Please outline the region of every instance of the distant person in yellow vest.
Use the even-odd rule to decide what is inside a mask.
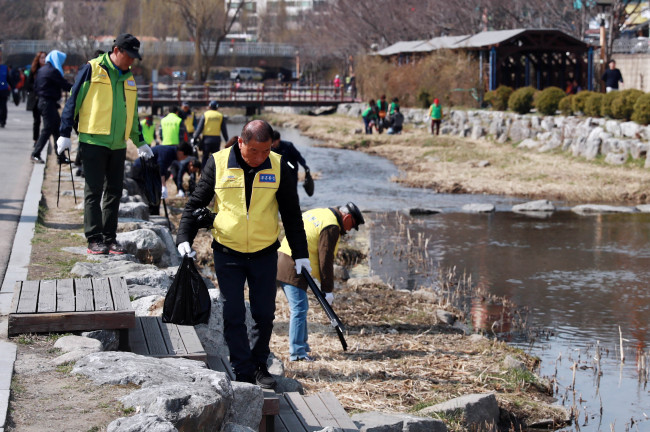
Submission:
[[[179,145],[186,143],[188,135],[185,126],[184,122],[181,116],[181,110],[176,106],[171,106],[168,113],[161,121],[160,134],[162,148],[157,155],[160,165],[165,164],[169,167],[172,161],[176,159],[177,152],[179,149]],[[164,199],[168,198],[168,192],[164,182],[163,183],[161,198]]]
[[[188,102],[183,102],[181,107],[182,109],[180,115],[183,119],[187,132],[191,136],[194,132],[198,121]]]
[[[60,136],[57,142],[57,153],[61,154],[71,147],[70,134],[75,125],[78,131],[85,178],[84,205],[84,229],[88,244],[87,253],[92,254],[122,254],[126,251],[116,242],[116,234],[120,201],[122,195],[127,138],[138,147],[138,156],[147,159],[153,156],[152,150],[144,141],[138,119],[138,103],[136,82],[130,70],[135,58],[142,60],[139,52],[140,42],[132,35],[125,33],[115,39],[111,51],[91,60],[80,69],[64,108],[61,119]]]
[[[221,112],[218,111],[218,103],[215,101],[211,101],[207,110],[200,119],[193,136],[193,141],[197,142],[199,136],[203,135],[201,147],[202,153],[202,168],[204,168],[211,154],[220,150],[221,137],[223,136],[224,141],[228,142],[228,135],[226,123],[227,121]]]
[[[309,257],[313,277],[320,280],[321,288],[328,302],[332,305],[334,298],[334,263],[340,238],[353,228],[358,230],[358,226],[365,223],[362,213],[354,203],[350,202],[344,206],[337,208],[319,208],[306,211],[302,216],[308,243]],[[305,278],[296,272],[295,265],[288,242],[284,239],[281,244],[278,255],[278,267],[277,278],[278,284],[284,291],[290,307],[289,343],[290,361],[314,361],[309,355],[310,349],[308,342],[307,313],[309,308],[307,292],[308,287]]]
[[[223,299],[224,336],[229,349],[230,359],[237,381],[253,383],[265,388],[273,388],[276,382],[267,369],[275,310],[278,239],[281,219],[298,271],[304,268],[311,272],[307,243],[297,191],[288,166],[281,156],[271,151],[273,128],[264,120],[253,120],[245,125],[236,144],[211,155],[194,192],[189,197],[179,225],[177,240],[178,251],[182,255],[194,256],[191,246],[199,228],[192,213],[214,202],[213,212],[217,213],[212,223],[212,245],[216,276]],[[246,282],[253,321],[249,339],[246,326],[245,287]]]
[[[156,133],[152,115],[148,115],[140,122],[143,136],[145,142],[149,145],[153,145],[157,144],[156,137]]]

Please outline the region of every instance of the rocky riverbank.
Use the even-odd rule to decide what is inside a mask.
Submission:
[[[281,390],[311,393],[331,389],[362,430],[380,430],[387,425],[401,425],[399,430],[464,430],[487,423],[497,424],[504,429],[549,420],[558,426],[570,417],[565,409],[551,405],[551,383],[533,374],[537,361],[503,343],[470,332],[469,319],[449,304],[450,293],[469,284],[452,273],[440,276],[438,285],[415,293],[396,290],[377,279],[346,279],[343,269],[337,282],[337,311],[347,324],[349,350],[344,352],[321,310],[312,302],[309,315],[311,346],[318,361],[311,363],[288,363],[287,344],[289,313],[285,298],[280,294],[277,300],[276,325],[272,341],[271,371],[279,378]],[[134,431],[156,426],[160,430],[195,430],[198,424],[213,424],[213,430],[253,430],[260,421],[254,408],[261,398],[258,387],[230,382],[224,374],[206,369],[201,363],[187,360],[157,360],[115,350],[120,347],[119,333],[101,332],[83,335],[21,335],[10,339],[18,345],[7,430],[28,431],[55,430]],[[43,190],[42,214],[36,230],[28,279],[42,279],[117,275],[125,277],[136,315],[157,315],[179,259],[172,246],[173,236],[161,218],[150,217],[132,181],[126,180],[118,235],[130,253],[122,257],[102,257],[94,260],[83,254],[82,213],[64,182],[60,207],[56,208],[57,168],[54,158],[49,158]],[[206,278],[214,304],[209,324],[195,327],[207,354],[224,355],[219,293],[211,277]],[[209,233],[201,233],[195,244],[204,273],[210,277]],[[347,256],[362,257],[369,252],[355,243],[343,245]],[[169,199],[172,220],[177,223],[184,199]],[[77,194],[83,183],[77,178]]]
[[[649,201],[647,185],[650,180],[650,171],[644,168],[650,134],[648,127],[599,119],[585,119],[577,117],[545,117],[485,111],[452,111],[445,119],[440,137],[429,134],[424,110],[404,109],[406,119],[403,133],[399,135],[364,135],[358,105],[340,105],[336,115],[312,116],[270,111],[264,114],[273,124],[299,128],[306,136],[319,140],[325,146],[355,149],[387,158],[395,163],[402,173],[395,181],[411,186],[427,188],[444,193],[494,194],[557,201],[567,201],[572,204],[616,203],[643,204]]]

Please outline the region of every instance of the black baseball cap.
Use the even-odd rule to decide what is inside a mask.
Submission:
[[[121,49],[125,52],[132,58],[142,60],[142,58],[138,51],[140,47],[140,41],[132,35],[127,33],[122,33],[114,40],[115,46]]]
[[[353,228],[358,231],[359,224],[360,225],[365,223],[365,221],[361,212],[357,206],[353,203],[352,202],[348,202],[345,206],[346,207],[349,213],[353,217],[355,224]]]

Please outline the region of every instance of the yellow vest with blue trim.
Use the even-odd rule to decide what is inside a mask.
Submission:
[[[170,113],[161,120],[162,136],[162,145],[178,145],[179,143],[180,126],[183,120],[176,113]]]
[[[328,208],[319,208],[306,211],[302,216],[307,239],[310,263],[312,270],[311,275],[320,281],[320,265],[318,249],[321,232],[326,228],[330,226],[335,225],[340,227],[337,219],[334,213]],[[293,256],[286,237],[282,241],[279,250],[289,256]],[[334,249],[334,256],[336,256],[339,244],[338,239]]]
[[[110,135],[111,131],[113,107],[113,90],[111,81],[108,72],[102,68],[98,59],[93,59],[88,62],[91,66],[91,76],[89,88],[85,98],[79,111],[78,131],[86,134]],[[125,80],[123,86],[126,105],[126,119],[125,140],[129,139],[136,107],[137,89],[135,81],[133,77]]]
[[[204,113],[204,125],[203,136],[221,136],[221,127],[223,120],[223,114],[218,111],[214,110],[209,110]]]
[[[190,112],[186,117],[184,121],[186,128],[187,132],[191,134],[192,133],[194,132],[194,112]]]
[[[281,156],[272,152],[269,156],[270,168],[261,170],[257,173],[253,182],[249,208],[246,207],[246,201],[244,171],[235,161],[232,147],[220,151],[213,154],[215,162],[215,198],[214,211],[216,215],[213,225],[212,234],[215,240],[220,244],[241,253],[253,253],[269,247],[277,241],[280,230],[276,194],[280,184],[281,164]]]

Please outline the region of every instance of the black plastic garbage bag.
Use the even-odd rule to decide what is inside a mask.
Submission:
[[[194,263],[193,259],[185,255],[179,267],[173,282],[166,295],[163,308],[162,321],[166,323],[172,323],[180,325],[194,325],[208,322],[210,316],[211,304],[211,300],[206,286]]]
[[[308,196],[312,196],[314,192],[314,181],[309,172],[305,172],[305,179],[303,185],[304,188]]]

